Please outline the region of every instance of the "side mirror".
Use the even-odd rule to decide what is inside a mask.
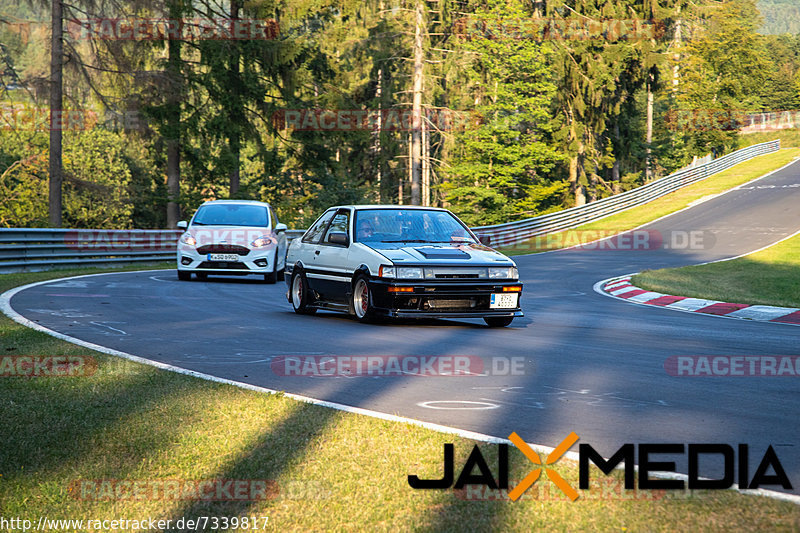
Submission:
[[[489,235],[481,234],[482,235],[478,235],[479,242],[484,245],[487,246],[491,246],[491,238]]]
[[[284,232],[288,229],[286,225],[287,224],[279,223],[275,226],[274,231],[277,233]]]
[[[349,239],[346,233],[342,232],[332,232],[328,237],[328,243],[340,245],[345,246],[349,246]]]
[[[179,221],[177,224],[177,228],[182,229],[187,229],[188,225],[187,221]]]

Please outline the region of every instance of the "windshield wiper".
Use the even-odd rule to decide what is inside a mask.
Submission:
[[[401,239],[399,240],[382,240],[379,242],[388,243],[423,243],[432,242],[434,241],[430,241],[421,239]]]

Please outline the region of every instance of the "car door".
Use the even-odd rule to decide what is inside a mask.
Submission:
[[[314,287],[324,300],[332,302],[346,303],[353,272],[348,267],[348,261],[349,247],[352,240],[350,230],[351,208],[339,208],[330,223],[318,248],[314,262],[315,278]],[[344,233],[347,237],[347,244],[329,242],[333,233]]]
[[[296,239],[291,243],[287,257],[290,267],[293,268],[297,263],[301,263],[306,271],[306,276],[310,286],[312,282],[311,271],[313,270],[316,256],[314,252],[318,252],[319,247],[319,243],[324,235],[328,225],[336,212],[336,209],[330,209],[317,219],[301,238]]]

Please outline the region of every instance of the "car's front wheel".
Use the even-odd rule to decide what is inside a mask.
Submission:
[[[316,312],[316,308],[310,307],[310,292],[308,288],[308,284],[304,274],[296,269],[291,278],[291,301],[295,312],[299,314],[313,314]]]
[[[512,322],[514,317],[485,317],[484,320],[488,326],[493,327],[503,327],[508,326]]]
[[[191,272],[181,271],[182,270],[177,270],[177,276],[180,281],[189,281],[191,278]]]
[[[372,294],[370,288],[368,279],[363,275],[359,275],[354,282],[351,300],[351,308],[357,319],[362,322],[373,322],[375,319],[375,311],[372,302]]]

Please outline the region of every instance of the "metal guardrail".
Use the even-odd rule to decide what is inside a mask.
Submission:
[[[644,204],[722,171],[751,158],[780,150],[780,141],[776,140],[759,144],[744,148],[705,164],[683,170],[637,188],[581,206],[567,209],[551,214],[498,225],[471,228],[479,237],[488,238],[490,245],[494,247],[508,246],[516,244],[536,236],[562,231],[618,213],[629,208]]]
[[[0,228],[0,273],[48,270],[61,267],[122,265],[137,263],[174,261],[178,240],[183,230],[136,230],[10,229]],[[742,149],[703,165],[680,171],[635,189],[578,207],[568,209],[552,214],[504,224],[472,228],[478,236],[489,237],[491,246],[509,246],[536,236],[572,228],[648,202],[719,172],[751,158],[776,151],[780,148],[780,141],[771,141]],[[287,230],[287,239],[300,237],[306,230]]]
[[[1,228],[0,233],[0,273],[49,270],[56,268],[87,266],[107,266],[154,262],[176,261],[177,241],[184,230],[115,230],[35,229]],[[287,230],[287,238],[292,239],[302,235],[305,230]]]

